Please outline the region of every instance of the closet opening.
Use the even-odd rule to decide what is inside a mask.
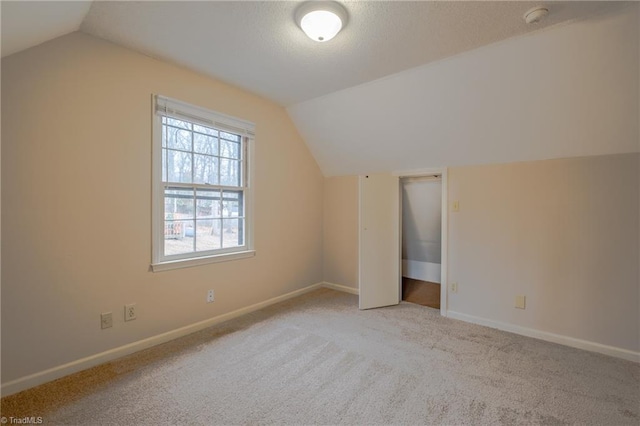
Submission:
[[[401,268],[402,272],[402,300],[437,309],[441,309],[441,300],[445,300],[442,293],[447,291],[442,288],[442,243],[443,227],[442,214],[443,198],[442,177],[440,173],[430,175],[405,177],[401,178],[401,202],[402,214],[401,218],[402,228],[401,232],[402,248]]]

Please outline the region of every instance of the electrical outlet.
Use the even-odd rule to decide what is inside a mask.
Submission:
[[[452,204],[452,212],[459,212],[460,207],[459,202],[460,201],[453,201]]]
[[[521,309],[525,309],[526,307],[526,296],[522,295],[518,295],[515,299],[515,308]]]
[[[113,323],[112,318],[112,312],[101,313],[101,329],[104,329],[112,327]]]
[[[450,284],[452,294],[453,293],[457,293],[458,291],[458,283],[456,282],[454,282]]]
[[[214,301],[214,291],[213,289],[209,289],[207,293],[207,303],[215,302]]]
[[[124,317],[125,321],[129,321],[134,320],[137,318],[136,311],[136,304],[135,303],[131,304],[125,305],[125,312]]]

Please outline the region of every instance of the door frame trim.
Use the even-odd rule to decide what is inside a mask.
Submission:
[[[392,175],[397,176],[401,179],[408,177],[416,177],[437,174],[441,175],[441,206],[442,210],[441,235],[441,280],[440,303],[440,314],[446,318],[448,310],[448,293],[449,289],[448,282],[448,167],[437,167],[433,168],[419,169],[393,172]],[[400,202],[400,217],[402,217],[402,207]],[[400,291],[401,293],[402,280],[400,276]],[[400,228],[400,235],[402,235],[402,231]]]

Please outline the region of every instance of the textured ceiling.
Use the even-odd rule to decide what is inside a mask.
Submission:
[[[287,111],[312,152],[325,176],[350,175],[452,166],[499,163],[634,152],[640,151],[639,121],[640,57],[640,4],[636,3],[567,25],[482,47],[463,54],[415,68],[366,84],[350,88],[288,107]]]
[[[179,64],[254,92],[287,106],[377,79],[484,45],[590,15],[619,6],[619,2],[571,1],[567,2],[417,1],[343,1],[349,15],[349,24],[336,38],[326,43],[316,43],[308,39],[294,23],[293,16],[300,2],[266,1],[196,1],[95,1],[2,1],[2,57],[79,29],[151,56]],[[537,25],[526,25],[521,17],[528,8],[544,4],[551,10],[548,18]]]
[[[1,8],[2,17],[1,22],[1,52],[3,57],[34,46],[58,37],[78,30],[91,5],[91,1],[44,2],[34,1],[1,1]]]
[[[632,88],[639,87],[640,8],[636,2],[487,2],[459,2],[343,1],[350,16],[348,25],[334,40],[319,44],[308,39],[292,20],[299,2],[218,2],[131,2],[12,2],[2,1],[2,56],[13,53],[78,29],[143,53],[184,66],[258,94],[284,105],[326,176],[440,166],[502,162],[638,151],[638,96]],[[551,14],[538,25],[525,25],[522,16],[528,8],[546,4]]]
[[[158,58],[177,63],[262,95],[286,106],[367,82],[410,68],[524,33],[582,17],[614,5],[610,2],[449,2],[353,1],[343,2],[349,14],[349,24],[336,38],[326,43],[316,43],[307,38],[294,22],[294,11],[301,2],[185,2],[94,2],[81,27],[83,31]],[[526,25],[521,17],[530,7],[546,3],[551,12],[545,22],[535,25]]]

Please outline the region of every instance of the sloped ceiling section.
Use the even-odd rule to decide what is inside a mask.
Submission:
[[[91,6],[92,1],[67,1],[63,2],[45,1],[1,1],[2,14],[1,25],[2,32],[1,53],[3,57],[37,45],[58,37],[78,30]]]
[[[559,2],[450,2],[344,1],[351,17],[346,29],[329,43],[314,43],[294,24],[293,15],[300,2],[246,1],[239,2],[83,1],[20,2],[2,1],[2,53],[3,57],[78,29],[143,53],[187,67],[264,96],[288,107],[289,113],[326,175],[342,175],[452,165],[502,162],[632,151],[638,151],[638,3],[628,2],[563,1]],[[546,4],[550,10],[548,18],[536,26],[527,26],[521,16],[532,5]]]
[[[342,1],[350,16],[347,27],[328,43],[319,43],[309,40],[294,22],[295,11],[302,1],[215,1],[193,2],[167,1],[95,1],[81,27],[82,31],[161,59],[171,61],[264,96],[282,105],[287,106],[340,90],[494,42],[569,21],[612,6],[611,2],[587,1],[547,2],[552,13],[538,25],[527,25],[522,18],[525,11],[542,3],[537,1],[512,2],[480,1]]]
[[[638,3],[589,19],[505,41],[289,107],[288,111],[326,176],[398,171],[433,167],[520,161],[638,151],[639,20]]]

